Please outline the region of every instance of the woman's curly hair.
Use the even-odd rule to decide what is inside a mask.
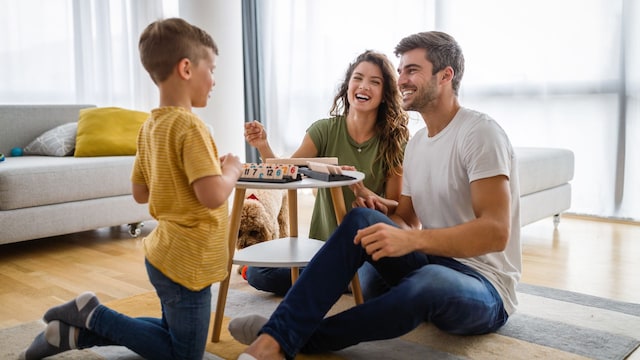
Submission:
[[[384,54],[371,50],[367,50],[361,54],[349,65],[343,82],[340,86],[330,110],[330,116],[347,116],[350,106],[347,93],[349,81],[356,67],[363,62],[368,62],[378,66],[383,74],[383,95],[376,119],[376,128],[380,141],[379,150],[374,162],[382,161],[385,174],[394,174],[399,175],[403,160],[405,146],[409,138],[408,115],[401,106],[401,95],[397,86],[397,73],[389,59]]]

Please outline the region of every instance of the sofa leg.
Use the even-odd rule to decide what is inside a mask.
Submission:
[[[138,222],[136,223],[132,223],[128,224],[129,230],[129,234],[133,237],[135,238],[139,236],[140,235],[142,230],[141,230],[144,225],[144,223],[142,222]]]
[[[553,220],[554,228],[556,228],[557,229],[560,222],[560,214],[557,214],[553,215]]]

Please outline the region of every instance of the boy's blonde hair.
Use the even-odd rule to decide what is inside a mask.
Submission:
[[[206,56],[205,47],[210,49],[218,56],[218,48],[211,36],[203,30],[179,18],[170,18],[156,21],[147,26],[139,38],[139,51],[142,64],[156,85],[169,77],[174,67],[180,60],[187,58],[195,64]]]

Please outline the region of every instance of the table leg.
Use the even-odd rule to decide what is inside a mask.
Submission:
[[[299,268],[297,267],[291,267],[291,284],[293,285],[297,280],[299,276]]]
[[[357,272],[356,273],[351,281],[352,293],[354,297],[354,300],[357,305],[362,304],[364,301],[360,284],[359,279]]]
[[[335,213],[337,222],[337,224],[340,224],[346,214],[346,208],[343,194],[342,187],[331,187],[330,190],[331,195]],[[352,292],[356,304],[361,304],[364,302],[360,284],[357,271],[351,282],[352,288]]]
[[[298,237],[298,218],[297,195],[297,189],[287,189],[288,195],[289,221],[289,237]],[[291,267],[291,284],[293,285],[299,276],[299,267]]]
[[[346,208],[344,200],[343,192],[342,191],[342,187],[331,187],[330,190],[333,205],[336,217],[337,223],[340,224],[346,214]]]
[[[288,194],[289,221],[289,237],[298,237],[298,211],[297,192],[296,188],[287,190]]]
[[[233,258],[236,246],[237,238],[239,229],[242,210],[246,189],[240,188],[236,188],[235,191],[229,225],[228,242],[228,249],[229,253],[228,264],[228,275],[219,285],[218,297],[214,317],[214,323],[211,338],[211,342],[219,342],[220,338],[222,322],[224,315],[224,310],[230,281]]]

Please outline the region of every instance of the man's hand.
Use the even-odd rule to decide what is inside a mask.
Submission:
[[[405,255],[415,250],[415,245],[411,237],[411,231],[400,229],[385,223],[378,223],[358,231],[354,239],[354,244],[360,244],[372,258],[375,261],[385,257],[397,257]]]

